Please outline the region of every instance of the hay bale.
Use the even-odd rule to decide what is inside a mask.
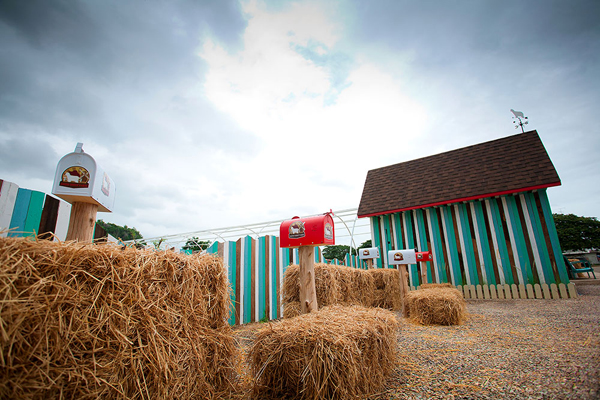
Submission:
[[[379,307],[401,312],[402,308],[402,299],[400,289],[400,272],[396,269],[371,269],[364,271],[373,277],[374,286],[373,301],[372,305],[375,307]]]
[[[328,265],[323,263],[317,263],[314,265],[315,273],[315,284],[318,307],[322,307],[339,303],[340,299],[340,290],[337,267]],[[299,302],[299,265],[289,265],[284,275],[283,290],[283,303]]]
[[[386,310],[353,306],[338,306],[326,307],[316,312],[270,324],[259,332],[249,352],[249,363],[254,376],[254,394],[261,398],[330,399],[362,399],[377,391],[394,369],[397,361],[397,322],[394,314]]]
[[[229,313],[229,288],[225,269],[220,259],[210,256],[185,256],[170,252],[143,251],[111,245],[89,245],[28,240],[23,238],[0,238],[0,344],[2,359],[0,366],[0,398],[228,398],[235,386],[238,349],[227,320]]]
[[[284,304],[283,313],[283,318],[293,318],[297,316],[301,315],[301,310],[300,303],[298,302],[290,302]]]
[[[419,286],[419,289],[431,289],[450,288],[456,288],[450,283],[426,283]]]
[[[410,320],[416,323],[424,325],[457,325],[462,324],[466,316],[466,304],[462,295],[457,289],[451,288],[429,288],[431,289],[412,291],[407,294],[407,300]]]

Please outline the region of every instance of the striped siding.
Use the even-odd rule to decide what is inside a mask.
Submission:
[[[10,228],[13,212],[18,194],[19,188],[16,184],[6,181],[2,181],[0,188],[0,236],[6,237],[8,233],[8,229]]]
[[[464,284],[461,271],[458,249],[456,245],[457,241],[456,232],[455,234],[452,210],[451,206],[440,207],[442,218],[442,224],[444,232],[446,251],[448,255],[448,263],[450,264],[451,282],[455,286]]]
[[[524,234],[520,220],[516,203],[514,196],[503,196],[502,200],[505,211],[506,218],[509,229],[512,248],[515,255],[514,259],[517,270],[517,274],[519,278],[519,283],[529,282],[534,283],[539,283],[534,281],[533,273],[531,267],[526,245]]]
[[[498,276],[501,284],[509,283],[510,284],[514,283],[511,272],[509,255],[506,246],[506,241],[502,227],[502,221],[496,201],[496,199],[486,199],[487,216],[492,238],[492,243],[496,260]]]
[[[18,191],[11,219],[10,226],[11,232],[7,235],[10,237],[18,237],[23,235],[26,220],[29,207],[29,203],[31,199],[31,191],[23,188],[19,188]]]
[[[489,245],[490,241],[487,234],[485,217],[484,216],[482,202],[478,201],[470,204],[475,228],[476,240],[478,248],[479,260],[481,268],[484,285],[491,284],[497,284],[495,277],[492,258]]]
[[[425,223],[423,215],[423,210],[417,209],[418,210],[413,210],[415,226],[415,230],[417,239],[418,251],[429,251],[425,227]],[[424,266],[420,266],[426,268],[427,278],[428,283],[433,283],[433,278],[431,268],[431,262],[426,262]]]
[[[537,191],[543,213],[543,218],[540,219],[548,231],[550,242],[551,242],[549,247],[553,250],[553,260],[554,268],[557,269],[559,274],[558,281],[562,283],[568,283],[569,281],[568,274],[564,266],[561,250],[549,202],[545,188],[544,190]]]
[[[404,212],[402,215],[403,220],[403,225],[405,229],[405,243],[407,244],[406,248],[411,249],[415,248],[414,234],[413,227],[412,213],[408,212]],[[419,279],[417,265],[415,264],[409,264],[409,278],[411,286],[419,286]]]
[[[478,276],[475,270],[476,262],[474,254],[473,244],[467,212],[465,204],[458,204],[454,206],[458,230],[463,262],[463,270],[465,274],[466,281],[468,285],[475,285],[479,284]]]

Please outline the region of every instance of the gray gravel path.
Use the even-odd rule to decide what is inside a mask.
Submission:
[[[578,286],[579,298],[566,300],[523,300],[467,301],[467,307],[470,317],[463,325],[450,327],[433,326],[418,326],[403,322],[399,337],[401,362],[381,394],[371,397],[378,400],[394,399],[600,399],[600,286]]]

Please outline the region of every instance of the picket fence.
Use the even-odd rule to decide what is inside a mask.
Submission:
[[[51,231],[59,239],[63,241],[66,237],[70,216],[71,205],[53,196],[37,191],[21,188],[16,184],[0,179],[0,236],[6,237],[33,236]]]

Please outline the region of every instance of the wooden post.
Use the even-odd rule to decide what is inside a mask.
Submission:
[[[299,249],[299,269],[300,291],[299,295],[300,299],[301,313],[303,314],[318,310],[315,282],[314,269],[314,246],[301,246]]]
[[[425,261],[421,261],[420,263],[421,271],[421,284],[429,283],[427,281],[427,265]]]
[[[400,274],[400,293],[402,300],[402,312],[404,317],[408,317],[408,309],[406,299],[406,297],[409,291],[408,278],[408,273],[407,269],[408,265],[398,265],[398,269]]]
[[[69,227],[66,238],[67,241],[74,240],[85,242],[91,242],[93,238],[94,227],[96,220],[98,205],[84,202],[73,202],[70,217]]]
[[[367,267],[367,269],[372,269],[373,267],[373,259],[366,259]]]

